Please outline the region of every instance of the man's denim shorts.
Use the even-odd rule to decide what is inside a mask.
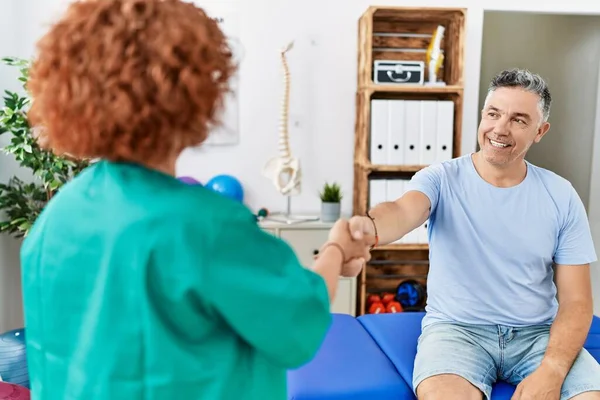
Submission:
[[[537,368],[542,360],[548,343],[550,329],[550,325],[516,328],[498,325],[476,326],[436,322],[425,327],[418,341],[418,349],[414,367],[413,386],[415,393],[418,385],[426,378],[440,374],[454,374],[462,377],[481,390],[487,400],[491,398],[492,384],[500,379],[516,386]],[[576,395],[589,391],[600,390],[600,364],[584,348],[574,363],[562,387],[561,400],[567,400]]]

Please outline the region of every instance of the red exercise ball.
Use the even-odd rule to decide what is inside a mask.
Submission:
[[[0,400],[30,400],[30,391],[26,388],[15,384],[4,382],[0,382]]]

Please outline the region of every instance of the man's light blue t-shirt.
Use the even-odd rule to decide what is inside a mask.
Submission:
[[[423,192],[431,201],[428,235],[430,244],[427,313],[422,325],[440,321],[447,321],[474,324],[497,324],[517,327],[538,324],[551,324],[557,312],[556,288],[553,279],[553,263],[569,265],[573,268],[596,261],[596,254],[585,209],[580,198],[570,182],[554,173],[527,162],[527,175],[520,184],[509,188],[498,188],[484,181],[476,171],[470,154],[422,169],[412,178],[408,189]]]

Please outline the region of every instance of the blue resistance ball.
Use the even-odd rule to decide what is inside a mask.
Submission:
[[[0,335],[0,375],[2,381],[19,385],[29,389],[30,384],[29,380],[26,351],[25,329],[24,328],[6,332]]]
[[[243,202],[244,198],[244,192],[243,187],[239,180],[232,176],[228,175],[217,175],[208,181],[205,185],[205,187],[223,195],[239,202]]]

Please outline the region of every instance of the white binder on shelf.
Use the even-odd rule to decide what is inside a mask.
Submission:
[[[420,165],[428,165],[449,160],[452,158],[453,137],[454,125],[454,102],[447,100],[428,100],[426,101],[421,101],[420,130]]]
[[[371,104],[370,133],[370,162],[373,164],[387,164],[388,154],[388,142],[389,120],[388,100],[382,99],[372,99]]]
[[[381,165],[427,165],[452,159],[453,145],[454,117],[454,103],[449,100],[414,100],[372,99],[371,104],[370,135],[370,160],[372,164]]]
[[[438,102],[429,100],[427,101],[421,101],[420,124],[420,138],[419,155],[420,159],[418,165],[429,165],[435,162],[436,159],[437,139]]]
[[[405,165],[422,165],[420,152],[421,144],[421,101],[417,100],[406,100],[404,113],[405,119],[404,130],[405,134],[403,159]]]
[[[387,185],[386,180],[382,179],[370,179],[369,182],[369,203],[368,207],[372,208],[381,203],[387,201]]]
[[[388,130],[388,154],[387,163],[391,165],[401,165],[405,164],[404,153],[406,137],[406,126],[405,122],[406,116],[406,101],[402,100],[388,100],[389,123]]]
[[[436,153],[434,162],[438,163],[452,159],[453,147],[454,117],[454,102],[450,101],[438,101],[437,107],[436,126],[436,133],[437,137],[436,142]]]

